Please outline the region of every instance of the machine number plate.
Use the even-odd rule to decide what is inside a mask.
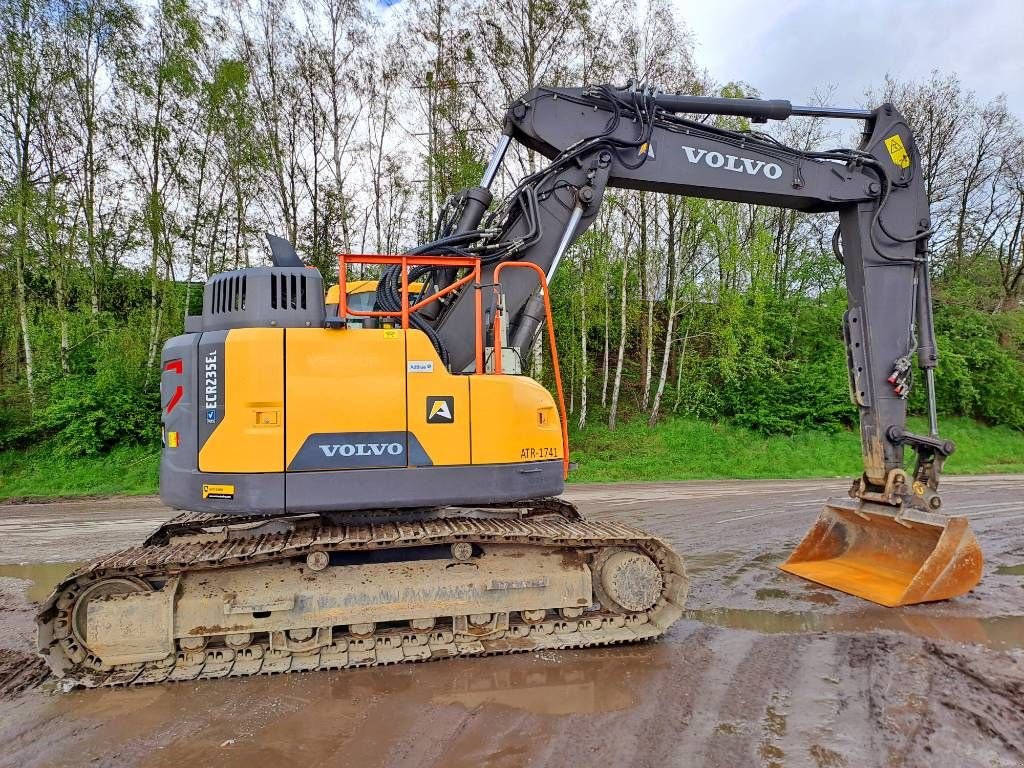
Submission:
[[[555,459],[559,458],[558,449],[554,447],[525,447],[521,449],[520,456],[521,460],[536,460]]]

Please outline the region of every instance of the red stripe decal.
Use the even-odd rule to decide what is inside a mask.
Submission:
[[[179,384],[175,389],[175,390],[169,402],[166,407],[166,413],[170,414],[173,409],[181,399],[183,395],[183,387]]]
[[[166,371],[171,371],[181,376],[183,372],[183,363],[182,359],[174,359],[165,363],[163,370]]]

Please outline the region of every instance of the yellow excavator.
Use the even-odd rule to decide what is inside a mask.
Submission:
[[[587,88],[536,88],[508,107],[504,129],[481,183],[447,201],[430,242],[394,256],[340,255],[338,284],[325,293],[321,273],[305,266],[287,241],[271,236],[272,265],[212,275],[204,289],[203,308],[163,349],[161,499],[181,513],[136,547],[99,558],[67,577],[43,604],[38,616],[38,648],[56,675],[83,686],[122,685],[303,670],[346,668],[457,656],[607,645],[656,638],[681,616],[689,586],[683,561],[664,541],[630,526],[587,520],[559,497],[569,468],[564,407],[546,287],[571,244],[592,224],[608,186],[839,214],[833,247],[844,268],[849,301],[843,324],[852,399],[859,411],[864,469],[845,500],[832,500],[782,569],[887,607],[962,596],[980,580],[983,558],[965,518],[941,514],[940,468],[955,446],[938,435],[934,390],[936,356],[928,272],[929,214],[916,142],[904,118],[888,103],[873,110],[793,106],[789,101],[700,97],[605,85]],[[723,127],[786,119],[794,115],[862,121],[864,132],[858,149],[798,151],[757,130]],[[495,202],[491,189],[513,140],[550,161]],[[546,320],[558,397],[521,372],[521,364]],[[906,430],[906,406],[915,354],[928,391],[930,435]],[[349,268],[377,264],[376,281],[348,282]],[[917,454],[913,471],[904,467],[907,448]]]

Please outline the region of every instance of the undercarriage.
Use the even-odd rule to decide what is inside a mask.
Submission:
[[[522,507],[431,510],[388,520],[389,512],[369,513],[353,523],[325,513],[253,518],[187,512],[162,526],[142,546],[103,556],[75,572],[58,585],[39,611],[38,647],[55,674],[75,684],[94,687],[368,666],[454,657],[610,645],[658,638],[681,614],[689,586],[681,558],[658,538],[615,522],[587,522],[565,501],[549,500]]]

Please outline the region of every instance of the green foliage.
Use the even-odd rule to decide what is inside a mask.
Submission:
[[[155,445],[160,439],[159,415],[160,403],[157,372],[145,369],[146,352],[144,339],[139,337],[131,325],[115,325],[108,320],[109,326],[87,339],[75,354],[75,372],[70,374],[51,369],[42,383],[46,392],[46,400],[34,411],[0,406],[0,448],[7,449],[42,443],[47,445],[52,455],[63,458],[98,455],[119,445]]]
[[[682,411],[701,418],[729,419],[742,426],[768,434],[789,434],[810,429],[836,430],[855,424],[856,410],[849,401],[844,352],[839,331],[844,299],[838,292],[811,300],[801,297],[779,300],[767,293],[756,295],[731,292],[723,296],[718,305],[706,305],[694,312],[684,331],[695,339],[687,356],[679,396]]]
[[[24,488],[116,489],[124,455],[149,468],[159,434],[158,373],[149,361],[162,340],[180,331],[186,304],[195,312],[206,274],[257,263],[256,244],[265,229],[287,233],[310,264],[328,275],[336,269],[335,251],[374,243],[390,251],[430,239],[444,200],[466,186],[477,185],[496,128],[495,117],[534,86],[632,79],[737,98],[756,95],[748,84],[697,82],[691,43],[664,2],[608,26],[587,0],[507,1],[463,7],[427,2],[398,22],[393,40],[380,35],[370,5],[243,3],[226,14],[190,0],[0,0],[0,467],[9,475],[23,461]],[[834,221],[729,201],[667,197],[609,188],[598,220],[562,262],[551,295],[568,393],[577,404],[586,385],[590,427],[581,433],[584,478],[775,475],[857,471],[856,408],[849,401],[841,331],[842,273],[827,241]],[[960,162],[936,170],[938,406],[944,416],[964,416],[1007,430],[979,433],[976,456],[986,456],[985,436],[1024,430],[1024,313],[1014,278],[1019,265],[1019,125],[1003,124],[998,102],[981,109],[952,76],[907,90],[888,82],[884,100],[897,102],[926,145],[939,135],[953,157],[987,156],[973,182]],[[815,146],[826,138],[797,120],[761,127],[742,117],[709,118],[713,126],[765,130],[792,146]],[[617,413],[638,423],[611,434],[597,425],[617,366],[623,371]],[[660,413],[680,416],[649,432],[672,304],[675,307]],[[509,154],[505,170],[533,170],[545,160],[536,151]],[[914,414],[925,410],[921,375],[909,402]],[[510,189],[503,173],[492,191]]]
[[[652,481],[738,478],[852,477],[861,471],[859,437],[856,430],[814,431],[768,436],[728,423],[716,423],[688,418],[671,418],[650,430],[642,420],[627,421],[614,431],[596,424],[571,436],[571,457],[579,466],[569,477],[572,482]],[[989,427],[967,418],[950,418],[943,424],[943,434],[957,442],[958,450],[946,465],[947,472],[960,474],[1024,472],[1024,434],[1006,427]],[[925,431],[927,426],[919,418],[911,420],[910,429]]]
[[[8,450],[0,453],[0,501],[27,499],[43,499],[82,496],[152,494],[157,492],[158,478],[159,452],[154,446],[117,446],[107,453],[94,456],[56,456],[50,443],[27,449]]]
[[[936,322],[940,357],[937,390],[940,412],[973,416],[992,424],[1004,424],[1017,429],[1024,429],[1024,361],[1013,353],[1011,336],[1005,345],[1000,343],[1000,336],[1006,332],[1007,323],[1001,318],[994,318],[988,313],[965,307],[947,306],[937,315]],[[912,405],[923,409],[923,387],[919,387]]]
[[[569,482],[657,481],[732,478],[766,478],[851,477],[860,471],[859,438],[854,430],[834,432],[811,431],[790,435],[767,436],[726,423],[715,423],[688,418],[672,418],[650,430],[640,419],[624,423],[614,432],[599,424],[572,434],[572,458],[578,465]],[[157,492],[159,449],[150,445],[120,446],[97,456],[56,456],[50,443],[25,450],[6,450],[0,454],[0,500],[119,494],[151,494]],[[948,473],[961,474],[1024,472],[1024,434],[1005,427],[989,427],[966,418],[951,418],[944,425],[944,433],[957,442],[958,450],[946,465]],[[919,418],[911,422],[911,428],[921,432],[926,427]]]
[[[42,410],[37,426],[42,433],[55,436],[52,442],[55,455],[64,457],[79,456],[94,456],[119,444],[153,443],[159,437],[159,429],[153,418],[153,412],[159,413],[159,399],[138,384],[116,383],[86,375],[66,376],[51,389],[49,404]]]

